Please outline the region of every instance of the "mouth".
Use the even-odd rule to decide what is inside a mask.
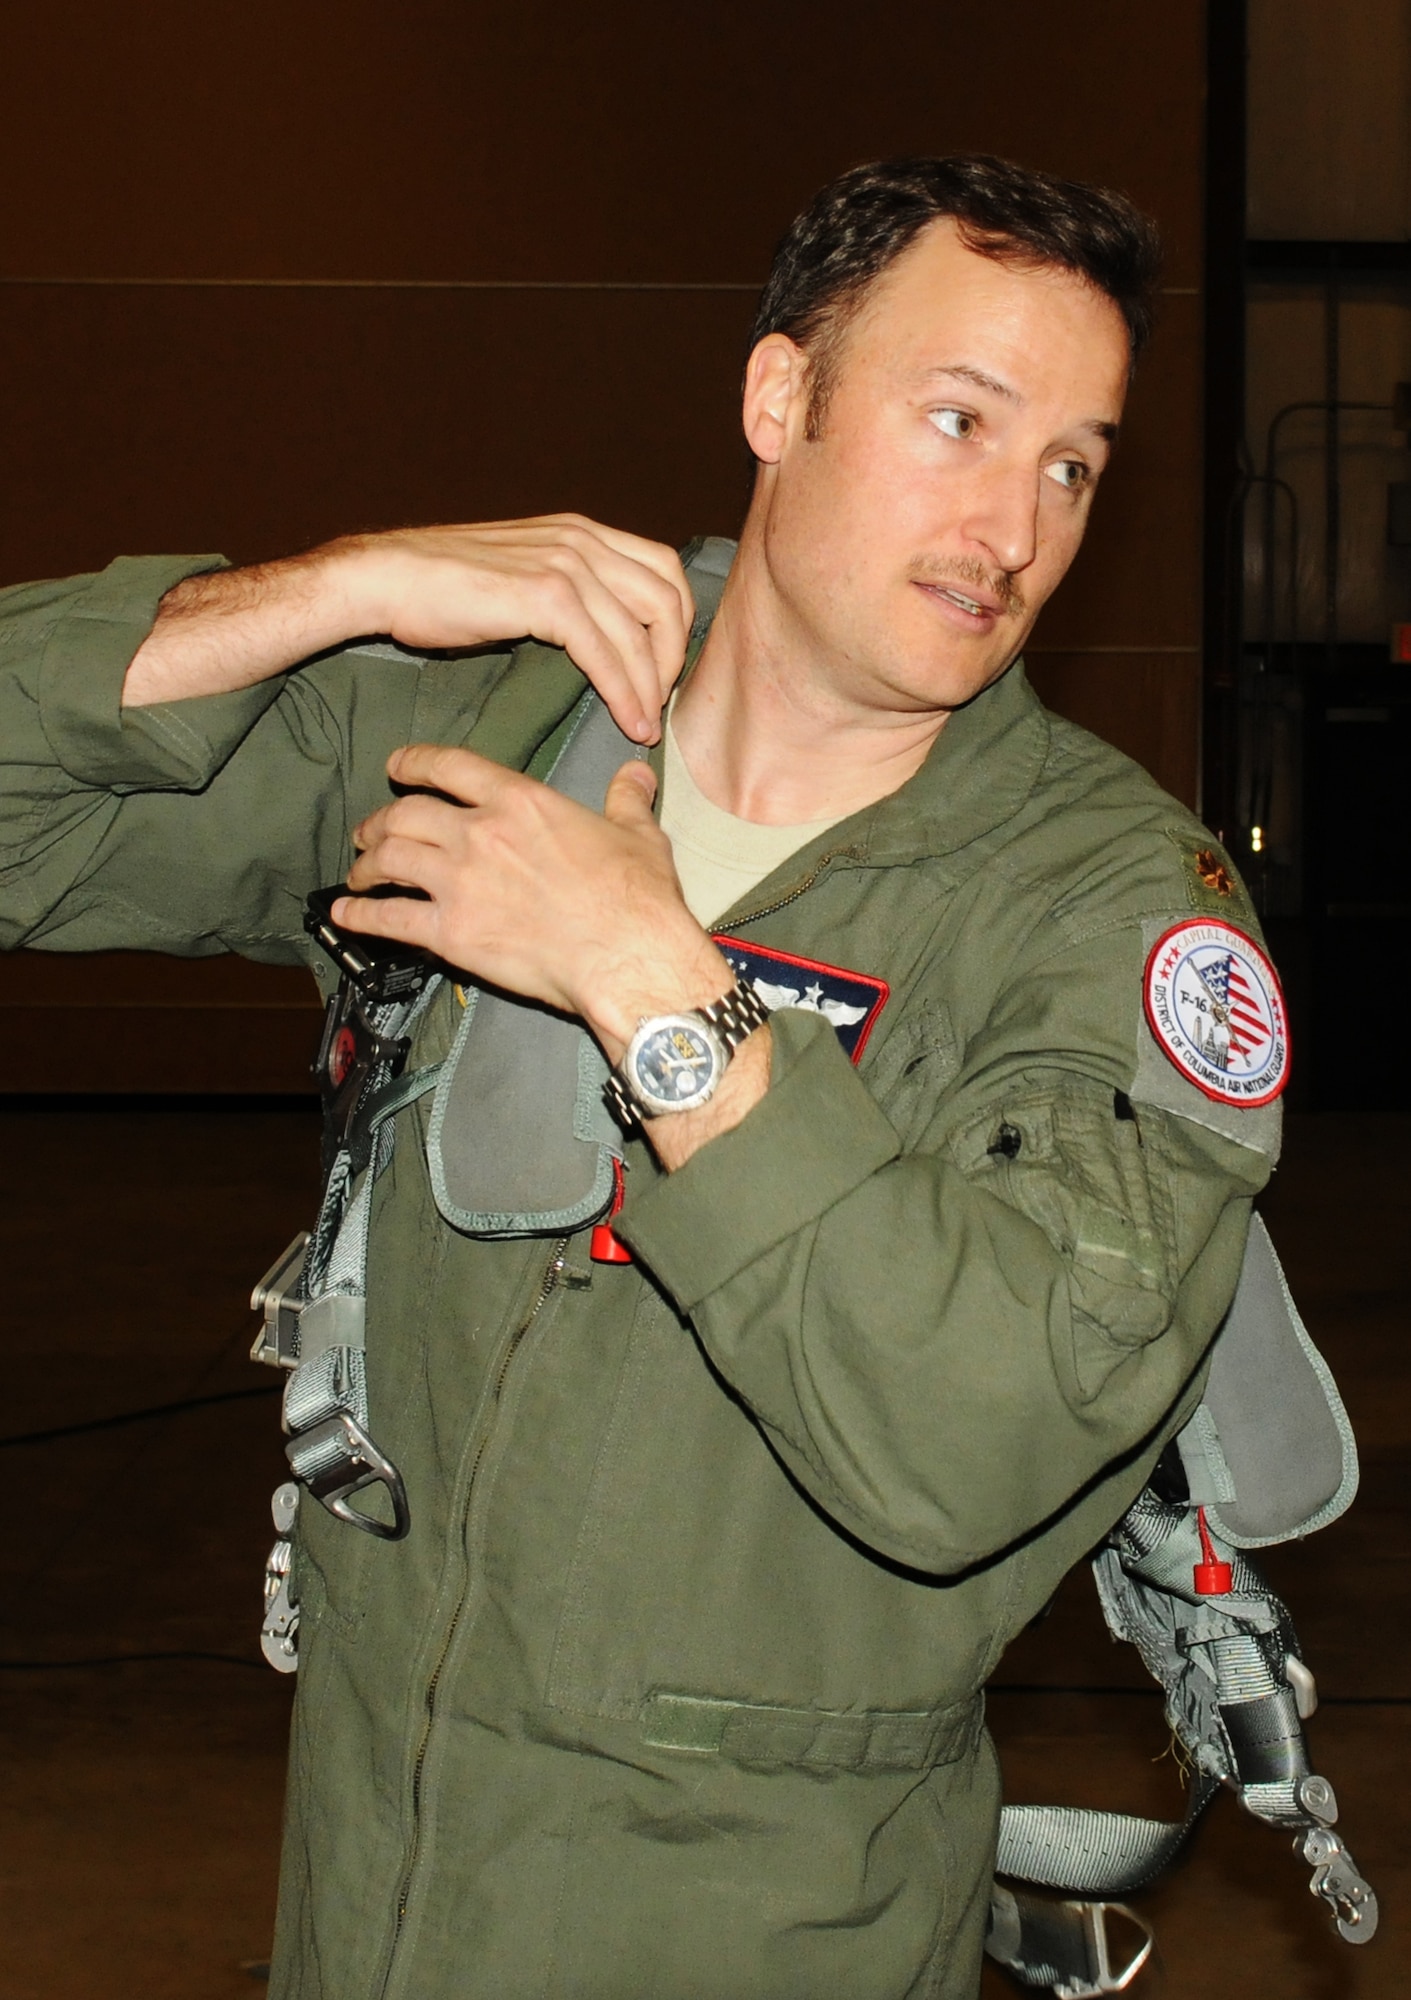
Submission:
[[[917,580],[919,588],[934,601],[943,606],[953,615],[958,614],[972,625],[983,628],[992,626],[1007,609],[996,597],[986,593],[976,595],[954,586]]]
[[[983,616],[987,608],[974,599],[966,596],[952,588],[944,588],[939,593],[948,598],[966,612],[976,617]]]

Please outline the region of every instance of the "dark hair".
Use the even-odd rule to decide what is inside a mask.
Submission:
[[[1161,260],[1156,226],[1121,193],[1036,172],[984,154],[894,159],[855,167],[824,187],[793,223],[777,249],[750,335],[750,348],[772,331],[784,333],[810,354],[809,435],[819,435],[844,335],[876,280],[931,222],[953,217],[968,249],[1019,268],[1059,267],[1083,278],[1115,303],[1125,321],[1133,363],[1151,335],[1153,289]]]

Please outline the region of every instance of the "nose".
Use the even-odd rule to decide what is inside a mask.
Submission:
[[[965,536],[990,563],[1010,574],[1020,573],[1034,561],[1037,552],[1039,494],[1038,479],[1034,467],[998,458],[976,469],[962,526]]]

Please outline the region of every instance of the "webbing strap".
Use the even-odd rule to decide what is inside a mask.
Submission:
[[[1002,1809],[996,1872],[1007,1877],[1076,1894],[1119,1896],[1141,1887],[1161,1872],[1184,1846],[1196,1822],[1219,1788],[1216,1780],[1198,1775],[1192,1785],[1185,1819],[1174,1823],[1094,1809],[1025,1805]]]
[[[365,1343],[365,1303],[369,1229],[374,1188],[391,1160],[395,1141],[395,1115],[434,1086],[440,1065],[395,1078],[386,1060],[371,1071],[345,1141],[332,1162],[305,1269],[299,1321],[299,1360],[286,1386],[283,1411],[288,1463],[299,1481],[339,1518],[382,1539],[401,1539],[410,1525],[405,1489],[397,1469],[370,1436]],[[399,1000],[366,1010],[371,1029],[393,1047],[426,1007],[440,981],[433,980],[411,1003]],[[391,1506],[391,1519],[350,1506],[351,1496],[373,1486],[383,1487]]]

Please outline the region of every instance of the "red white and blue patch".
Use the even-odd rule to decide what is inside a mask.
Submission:
[[[1234,926],[1218,921],[1189,920],[1173,926],[1158,939],[1147,959],[1144,982],[1145,1013],[1154,1037],[1173,1065],[1210,1100],[1251,1108],[1271,1102],[1286,1087],[1290,1049],[1285,1003],[1275,969],[1257,944]]]
[[[714,940],[737,974],[748,980],[771,1011],[787,1007],[820,1013],[830,1021],[844,1049],[854,1063],[858,1062],[877,1019],[891,992],[886,980],[738,940],[728,935],[716,934]]]

